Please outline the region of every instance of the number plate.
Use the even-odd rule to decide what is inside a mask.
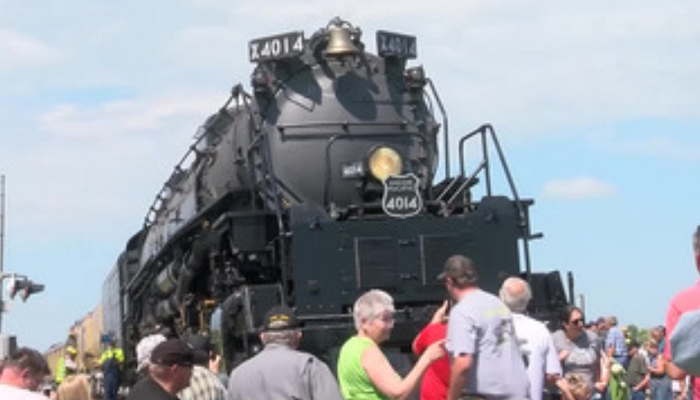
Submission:
[[[377,44],[377,53],[382,57],[397,57],[409,59],[413,59],[417,57],[417,50],[416,37],[384,31],[377,31],[377,36],[376,40]]]
[[[413,174],[408,174],[404,175],[396,175],[388,177],[384,182],[384,195],[382,201],[382,207],[387,215],[398,218],[406,218],[417,214],[422,210],[423,204],[419,189],[419,179]]]
[[[304,40],[302,31],[297,31],[253,40],[249,42],[249,58],[251,62],[261,62],[292,57],[301,54],[304,48]]]

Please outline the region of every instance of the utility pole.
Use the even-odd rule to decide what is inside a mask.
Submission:
[[[0,277],[4,276],[4,244],[5,228],[4,230],[5,222],[5,176],[0,174]],[[0,335],[2,332],[2,316],[4,312],[5,308],[5,304],[3,298],[3,290],[2,279],[0,279]]]
[[[5,228],[5,176],[0,174],[0,359],[3,358],[13,352],[16,345],[16,340],[14,336],[4,335],[2,329],[2,317],[7,307],[3,297],[4,285],[4,279],[9,278],[8,288],[10,299],[12,299],[19,293],[24,302],[33,294],[44,291],[44,285],[33,282],[27,276],[15,273],[5,273],[4,268],[4,250]]]

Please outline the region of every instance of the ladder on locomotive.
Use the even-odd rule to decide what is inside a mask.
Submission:
[[[281,212],[287,200],[284,196],[279,180],[275,176],[274,171],[273,160],[270,152],[268,132],[264,130],[263,125],[260,121],[256,120],[256,114],[250,104],[250,95],[239,88],[237,100],[242,99],[243,105],[248,112],[250,120],[249,138],[250,146],[247,151],[248,165],[251,180],[254,184],[251,190],[256,192],[256,188],[264,209],[274,211],[277,215],[280,222],[282,217]],[[251,193],[251,196],[255,197],[255,193]]]

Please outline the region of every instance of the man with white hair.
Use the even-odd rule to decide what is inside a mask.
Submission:
[[[161,343],[167,340],[165,336],[159,333],[157,333],[143,337],[136,347],[137,359],[137,372],[143,377],[148,376],[148,372],[150,365],[150,358],[154,348]]]
[[[564,398],[571,396],[562,377],[562,369],[555,346],[549,331],[543,323],[524,314],[532,297],[530,285],[525,280],[515,277],[510,277],[504,281],[500,290],[500,298],[511,311],[516,333],[522,354],[526,364],[527,373],[530,384],[530,400],[542,400],[545,384],[557,384],[562,391]]]

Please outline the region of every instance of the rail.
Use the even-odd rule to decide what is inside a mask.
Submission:
[[[450,176],[450,159],[449,155],[450,151],[449,140],[449,128],[447,112],[446,111],[435,87],[432,80],[426,77],[426,81],[429,87],[432,94],[436,101],[441,113],[443,124],[443,132],[444,130],[443,138],[445,174],[446,178]],[[428,95],[427,97],[429,100],[430,98]]]
[[[485,124],[462,137],[459,142],[459,175],[453,179],[436,199],[443,201],[449,206],[467,189],[480,173],[483,173],[486,187],[486,196],[492,196],[491,167],[489,142],[494,148],[511,193],[518,215],[518,224],[523,240],[523,253],[527,275],[531,274],[531,267],[529,241],[541,237],[541,234],[531,234],[526,209],[524,202],[519,195],[503,151],[494,130],[493,125]],[[473,171],[467,175],[465,160],[466,143],[477,137],[481,139],[481,160]],[[445,198],[453,189],[454,192],[445,202]]]
[[[224,117],[233,118],[229,115],[227,110],[232,101],[238,97],[240,93],[240,85],[237,85],[232,89],[231,94],[224,104],[215,115],[214,119],[201,126],[195,136],[195,140],[178,162],[174,168],[171,174],[155,197],[144,219],[144,228],[150,227],[155,220],[156,216],[162,205],[168,198],[167,192],[175,189],[177,184],[182,180],[187,170],[184,166],[192,155],[200,156],[208,154],[198,149],[199,144],[207,137],[210,132],[213,132],[212,128],[220,118]]]

